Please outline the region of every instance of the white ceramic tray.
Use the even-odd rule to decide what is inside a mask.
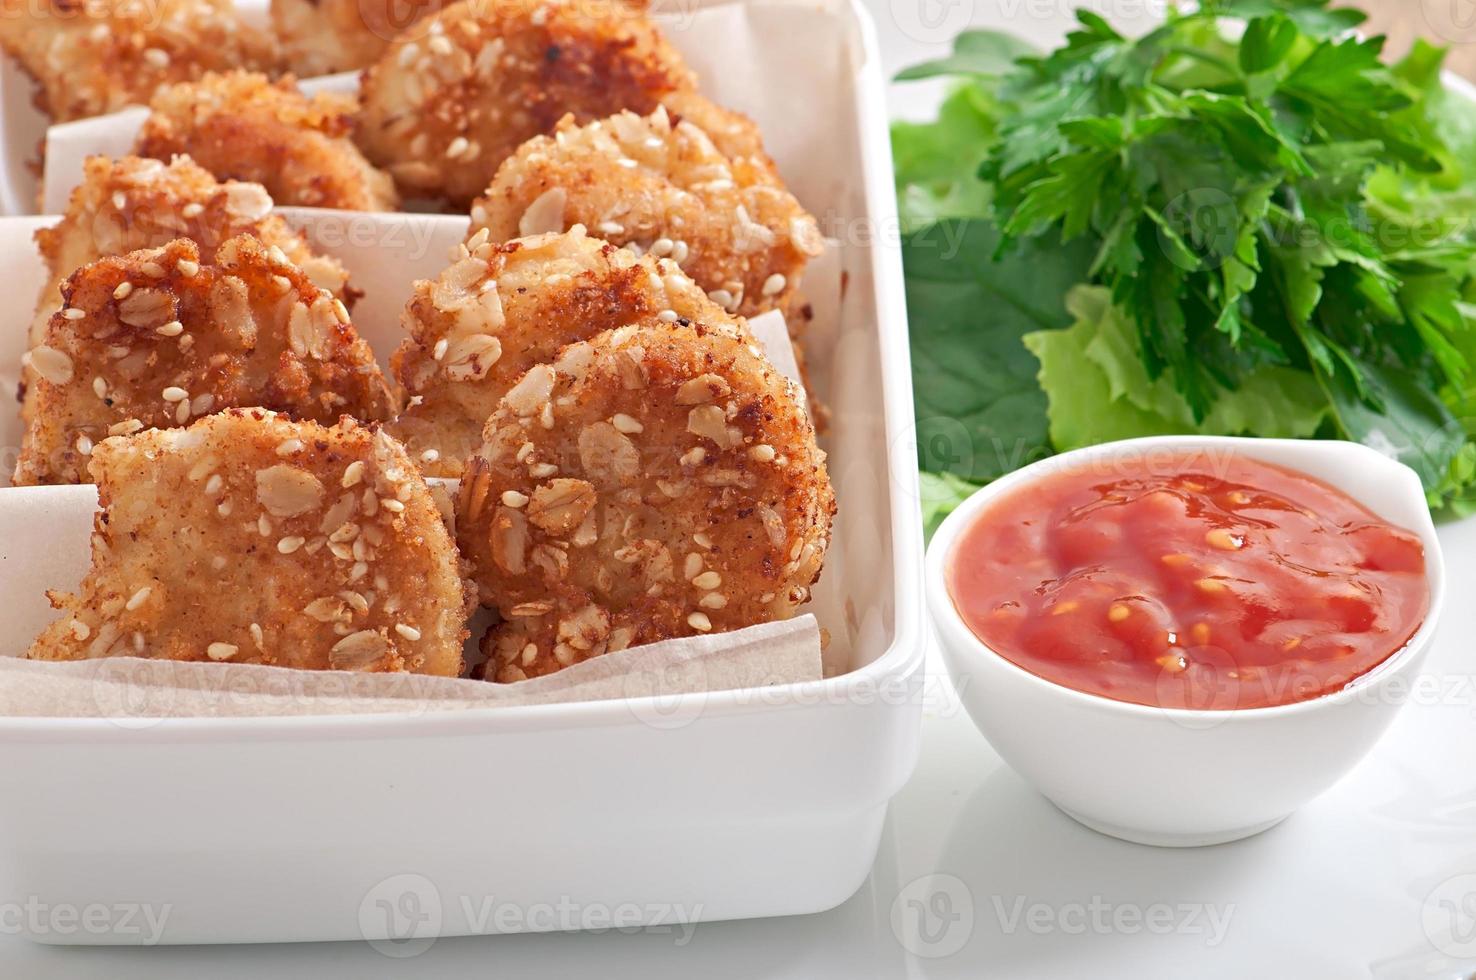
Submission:
[[[735,9],[773,43],[741,52],[688,51],[712,96],[758,116],[769,146],[796,193],[841,245],[847,285],[836,330],[812,340],[819,385],[834,414],[827,443],[841,511],[814,611],[833,638],[827,659],[845,669],[829,680],[765,691],[492,710],[456,715],[157,721],[140,716],[116,721],[0,719],[0,762],[8,787],[0,802],[0,900],[79,909],[128,906],[166,917],[161,929],[42,931],[33,938],[53,942],[228,942],[373,939],[395,950],[419,937],[663,923],[808,913],[836,906],[858,889],[872,864],[888,801],[910,775],[917,753],[924,634],[908,353],[899,254],[885,235],[896,227],[882,77],[870,18],[847,0],[758,0]],[[26,520],[25,494],[62,491],[0,490],[0,599],[10,618],[4,653],[17,653],[48,615],[40,589],[73,584],[85,562],[86,522],[58,528],[46,553],[6,553],[7,527]],[[410,285],[373,283],[355,316],[371,343]],[[788,93],[796,60],[834,80],[795,99],[746,99],[754,85]],[[13,284],[40,275],[34,258],[23,252],[1,256]],[[12,330],[0,337],[0,363],[13,363],[25,341]],[[13,204],[29,193],[12,180],[5,189]],[[718,54],[748,71],[719,73]],[[6,83],[3,105],[14,108],[16,87]],[[32,296],[23,289],[15,300],[27,315]],[[10,174],[23,147],[11,142]]]

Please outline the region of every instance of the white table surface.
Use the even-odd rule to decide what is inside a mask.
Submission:
[[[440,940],[412,958],[388,958],[365,944],[128,949],[47,947],[0,935],[0,977],[28,980],[310,977],[494,977],[789,978],[1007,978],[1181,980],[1186,977],[1414,980],[1458,980],[1476,975],[1476,655],[1467,639],[1476,634],[1476,605],[1462,601],[1476,577],[1476,520],[1442,529],[1453,598],[1426,672],[1440,679],[1441,695],[1406,709],[1372,755],[1331,792],[1279,827],[1250,841],[1206,849],[1173,852],[1126,844],[1086,831],[1055,810],[1003,765],[958,707],[940,663],[933,659],[919,770],[893,804],[874,872],[858,894],[835,911],[810,917],[701,925],[688,937],[665,933],[536,935]],[[947,39],[967,24],[1002,24],[1048,40],[1069,22],[1069,0],[867,0],[877,19],[888,70],[947,51]],[[892,108],[898,115],[923,116],[936,93],[925,86],[893,87]],[[1121,21],[1142,23],[1162,0],[1092,0]]]

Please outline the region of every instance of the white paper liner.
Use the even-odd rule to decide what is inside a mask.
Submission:
[[[361,674],[332,671],[307,671],[246,664],[214,664],[121,657],[60,663],[0,658],[0,716],[110,718],[126,725],[157,718],[240,717],[449,712],[483,708],[653,697],[758,688],[821,678],[819,634],[813,616],[805,615],[789,621],[765,624],[732,633],[665,641],[577,663],[555,674],[510,685],[409,674]],[[677,709],[673,706],[632,706],[632,710],[659,718]]]

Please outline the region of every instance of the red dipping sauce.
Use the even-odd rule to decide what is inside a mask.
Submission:
[[[1085,693],[1151,706],[1220,710],[1289,704],[1337,691],[1388,659],[1408,643],[1428,613],[1430,597],[1422,542],[1416,534],[1383,521],[1349,496],[1307,475],[1231,454],[1187,453],[1100,461],[1049,475],[1000,497],[963,532],[950,557],[947,582],[954,605],[973,633],[996,653],[1042,678]]]

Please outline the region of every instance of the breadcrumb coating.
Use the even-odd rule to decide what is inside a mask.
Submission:
[[[65,215],[58,224],[35,232],[38,249],[49,270],[49,281],[39,297],[30,339],[31,345],[42,343],[50,318],[61,306],[60,285],[77,269],[100,258],[163,245],[177,238],[189,238],[199,246],[202,262],[211,263],[220,244],[240,234],[252,234],[269,246],[277,246],[318,285],[351,305],[355,293],[348,285],[348,271],[334,258],[313,254],[304,237],[271,212],[273,201],[259,184],[234,182],[221,183],[187,157],[177,157],[166,164],[156,160],[130,156],[115,159],[96,155],[85,160],[82,183],[72,192]]]
[[[458,543],[471,564],[483,601],[495,605],[503,619],[483,639],[487,678],[505,682],[543,675],[607,652],[667,638],[731,630],[796,614],[822,569],[834,510],[833,491],[808,417],[796,402],[796,392],[747,338],[731,328],[652,321],[569,346],[554,363],[530,368],[485,425],[485,444],[467,464],[457,500]]]
[[[96,445],[91,462],[101,505],[94,523],[91,566],[77,594],[48,593],[62,617],[44,630],[27,653],[31,659],[72,660],[114,656],[264,664],[314,670],[401,671],[456,677],[461,671],[465,620],[472,604],[456,550],[431,491],[394,439],[348,418],[331,427],[291,420],[253,407],[212,415],[188,427],[110,438]]]
[[[300,91],[291,76],[274,81],[256,72],[207,73],[202,79],[162,88],[150,102],[151,113],[141,129],[134,149],[139,155],[167,160],[177,154],[187,154],[218,178],[254,181],[263,185],[277,204],[365,211],[393,211],[400,205],[390,176],[370,165],[350,139],[358,106],[354,97],[338,93],[319,93],[310,97]]]
[[[501,165],[486,192],[471,208],[472,230],[486,228],[494,242],[583,224],[607,241],[674,261],[728,312],[751,316],[773,309],[787,310],[796,295],[806,263],[823,249],[818,225],[785,188],[772,161],[763,153],[754,123],[691,94],[684,103],[704,108],[695,116],[673,116],[664,105],[645,117],[627,111],[578,127],[566,116],[554,135],[532,138]],[[751,143],[752,153],[730,158],[721,151],[707,130],[745,133],[728,139],[729,144]]]
[[[378,59],[396,36],[445,4],[436,0],[271,0],[270,9],[274,32],[282,46],[287,67],[302,78],[370,67]]]
[[[203,263],[195,243],[180,239],[160,248],[100,259],[76,272],[62,289],[65,307],[51,318],[44,343],[30,349],[23,360],[34,376],[34,391],[14,480],[17,485],[83,482],[88,456],[104,438],[146,429],[184,426],[193,418],[239,406],[258,406],[328,423],[345,413],[366,421],[392,418],[398,406],[367,345],[356,333],[342,303],[318,287],[279,250],[245,234],[221,245],[212,264]]]
[[[647,114],[669,93],[695,87],[695,76],[649,18],[643,5],[612,0],[461,0],[399,37],[364,77],[361,92],[363,111],[356,137],[370,160],[388,169],[407,195],[443,197],[463,208],[486,187],[500,163],[528,138],[550,132],[566,113],[585,123],[627,108]]]
[[[0,0],[0,44],[38,83],[37,103],[56,123],[117,111],[127,106],[147,103],[160,86],[198,78],[208,71],[238,68],[272,71],[279,60],[274,40],[242,21],[230,0]]]
[[[586,235],[581,225],[566,233],[537,236],[493,246],[485,231],[470,238],[460,257],[434,281],[419,281],[401,320],[409,335],[392,358],[392,369],[409,396],[408,408],[391,426],[427,474],[453,477],[461,474],[463,461],[480,445],[483,426],[504,395],[529,367],[552,360],[563,346],[617,327],[653,318],[702,320],[746,330],[714,304],[670,261],[642,257]]]

